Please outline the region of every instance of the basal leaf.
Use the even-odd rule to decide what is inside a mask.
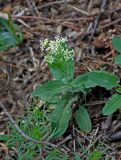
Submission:
[[[55,133],[54,138],[56,138],[62,136],[65,132],[68,126],[70,118],[71,118],[72,114],[72,110],[71,106],[74,101],[76,101],[77,98],[76,97],[72,98],[74,97],[64,96],[66,97],[63,97],[55,107],[55,109],[52,114],[51,121],[52,129]]]
[[[121,94],[114,94],[108,101],[105,105],[102,111],[103,111],[103,115],[109,115],[116,111],[117,109],[121,108]]]
[[[32,92],[32,96],[37,96],[41,98],[46,101],[48,101],[52,99],[55,95],[65,92],[69,87],[68,85],[64,85],[61,81],[55,80],[51,81],[47,81],[49,82],[43,84],[39,86]]]
[[[121,54],[120,54],[116,56],[115,59],[115,63],[117,64],[121,64]]]
[[[81,106],[76,112],[76,117],[75,118],[76,122],[81,130],[86,132],[90,132],[92,129],[92,125],[90,117],[85,107]]]
[[[121,38],[115,37],[113,37],[112,42],[112,44],[114,48],[116,51],[121,53]]]

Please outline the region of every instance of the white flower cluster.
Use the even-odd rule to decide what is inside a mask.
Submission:
[[[43,50],[45,49],[48,53],[46,57],[45,55],[45,60],[48,64],[59,63],[66,62],[70,59],[73,59],[74,52],[73,50],[68,48],[67,43],[67,38],[57,37],[55,37],[55,41],[54,41],[47,39],[46,38],[43,42],[41,41],[40,43],[42,51]]]

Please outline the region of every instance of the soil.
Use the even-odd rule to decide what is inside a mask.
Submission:
[[[15,119],[17,119],[23,115],[27,107],[29,107],[33,100],[31,96],[31,93],[38,84],[41,84],[52,78],[48,67],[44,60],[45,53],[40,48],[40,40],[44,40],[46,38],[54,39],[55,36],[67,37],[68,39],[69,46],[75,50],[75,76],[93,70],[104,70],[109,71],[121,77],[121,67],[115,64],[114,60],[116,53],[112,46],[111,42],[112,36],[121,36],[121,0],[59,0],[61,1],[51,0],[8,0],[4,1],[0,0],[0,13],[9,13],[12,17],[13,21],[19,25],[24,35],[24,42],[19,46],[0,53],[0,100]],[[111,157],[113,159],[120,160],[121,149],[120,144],[121,139],[118,140],[119,143],[115,142],[110,142],[106,137],[118,129],[120,132],[120,123],[121,121],[120,110],[111,116],[107,117],[102,116],[101,110],[107,100],[114,91],[106,91],[105,89],[97,87],[88,96],[88,101],[87,103],[89,112],[90,112],[93,124],[93,131],[87,135],[83,135],[80,131],[75,128],[76,134],[80,137],[82,144],[87,145],[86,138],[95,143],[95,139],[98,141],[102,141],[111,147],[111,150],[106,155],[107,160]],[[8,119],[2,109],[0,107],[0,134],[6,133],[8,129],[7,125]],[[67,146],[71,152],[74,141],[74,138],[70,140]],[[67,132],[62,139],[71,134],[73,126]]]

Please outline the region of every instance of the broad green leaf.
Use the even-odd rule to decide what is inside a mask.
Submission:
[[[55,95],[62,93],[64,93],[69,87],[70,86],[63,84],[61,81],[55,80],[51,81],[47,81],[49,82],[43,84],[39,86],[32,92],[32,96],[37,96],[41,98],[46,101],[48,101],[55,97]]]
[[[90,117],[85,107],[81,106],[76,112],[76,117],[75,118],[76,122],[81,130],[87,132],[87,133],[91,131],[92,129],[92,125]]]
[[[98,86],[103,87],[104,87],[108,90],[116,86],[118,86],[118,82],[119,82],[117,77],[114,75],[108,72],[104,71],[93,71],[89,72],[79,76],[72,81],[71,84],[71,90],[77,92],[77,91],[81,91],[84,92],[85,88],[89,88]]]
[[[109,115],[116,111],[117,109],[121,108],[121,95],[119,94],[114,94],[108,101],[105,105],[102,111],[103,111],[103,115]]]
[[[121,64],[121,54],[120,54],[116,56],[115,59],[115,63],[117,64]]]
[[[112,44],[114,48],[116,51],[121,53],[121,38],[115,37],[112,39]]]
[[[88,78],[87,74],[83,74],[74,79],[71,83],[71,89],[73,92],[77,92],[80,91],[85,92],[85,88],[95,87],[97,84],[94,82],[89,78]]]
[[[74,75],[74,61],[72,60],[68,60],[70,61],[58,63],[54,63],[51,65],[49,65],[51,71],[56,80],[59,80],[63,82],[63,83],[67,83],[71,80],[73,79]]]
[[[104,87],[108,90],[116,86],[118,86],[118,82],[119,82],[118,78],[113,74],[105,71],[91,71],[93,72],[88,72],[87,74],[88,78],[90,78],[93,82],[97,84],[97,86]]]
[[[72,110],[71,106],[74,101],[76,101],[77,97],[72,97],[66,96],[62,98],[55,107],[55,109],[52,114],[51,121],[52,130],[55,132],[54,138],[56,138],[62,136],[65,132],[68,126],[70,118],[71,118],[72,114]]]

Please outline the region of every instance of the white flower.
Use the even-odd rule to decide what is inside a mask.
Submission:
[[[67,43],[67,38],[57,37],[55,37],[55,41],[47,39],[46,39],[42,42],[41,40],[40,44],[41,42],[41,49],[43,50],[45,49],[48,53],[46,57],[45,55],[45,60],[48,64],[59,63],[66,62],[71,59],[73,60],[74,51],[73,50],[68,48]]]
[[[40,48],[43,50],[47,47],[49,43],[49,39],[47,38],[43,41],[40,40]]]

